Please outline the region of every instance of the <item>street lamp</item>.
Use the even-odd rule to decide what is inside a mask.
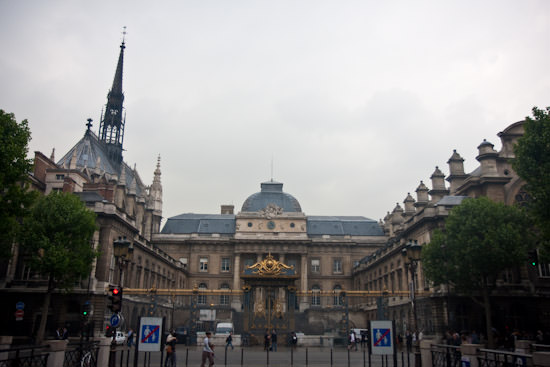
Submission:
[[[418,244],[417,240],[409,240],[402,250],[402,254],[404,261],[404,265],[409,269],[411,276],[410,298],[413,310],[414,332],[416,333],[415,358],[415,367],[421,367],[421,356],[419,351],[418,328],[417,309],[415,300],[416,288],[416,284],[415,280],[416,272],[418,265],[420,261],[420,257],[422,246]]]
[[[119,236],[118,239],[113,242],[113,253],[115,257],[119,267],[119,285],[123,288],[123,271],[125,266],[132,260],[133,256],[133,244],[124,237]]]

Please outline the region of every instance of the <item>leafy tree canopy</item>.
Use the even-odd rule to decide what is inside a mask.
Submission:
[[[452,209],[445,223],[445,231],[436,231],[431,242],[423,247],[422,254],[422,265],[425,275],[431,280],[438,284],[451,284],[458,290],[468,293],[478,291],[490,286],[490,282],[502,271],[506,269],[522,263],[526,260],[528,249],[532,243],[528,235],[530,222],[523,210],[515,206],[507,206],[501,203],[496,203],[485,197],[474,199],[466,199],[458,206]]]
[[[513,167],[519,176],[527,182],[526,189],[530,195],[532,200],[527,206],[537,223],[541,236],[539,239],[543,247],[546,258],[550,259],[550,141],[550,106],[545,110],[534,107],[532,111],[533,117],[526,117],[524,127],[525,131],[523,136],[519,138],[514,150],[516,158],[513,161]]]
[[[97,254],[92,245],[93,234],[96,228],[95,219],[95,213],[86,208],[79,198],[73,194],[53,192],[40,198],[32,209],[32,213],[25,222],[25,231],[22,241],[23,248],[32,256],[31,261],[32,268],[39,273],[46,276],[54,282],[53,287],[70,289],[79,278],[88,276],[91,270],[92,263]]]
[[[11,256],[11,249],[17,234],[20,229],[20,222],[23,217],[28,214],[28,209],[36,197],[36,193],[29,191],[27,186],[28,176],[32,169],[32,160],[27,159],[28,145],[31,135],[27,120],[17,123],[14,115],[0,110],[0,258],[7,258]]]

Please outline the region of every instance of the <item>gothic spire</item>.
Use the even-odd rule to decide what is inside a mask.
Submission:
[[[117,165],[122,162],[122,149],[124,134],[125,116],[123,116],[123,107],[124,95],[122,89],[124,52],[125,46],[125,39],[123,38],[120,48],[120,52],[117,66],[112,86],[108,94],[105,112],[101,119],[99,133],[99,140],[105,143],[108,155],[110,160]],[[123,35],[127,34],[124,30]]]

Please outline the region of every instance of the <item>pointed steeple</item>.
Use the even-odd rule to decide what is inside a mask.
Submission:
[[[111,89],[108,94],[106,107],[100,123],[99,134],[99,140],[105,143],[110,161],[118,165],[122,162],[122,149],[124,134],[125,116],[123,116],[123,106],[124,96],[122,88],[124,51],[125,47],[124,37],[120,47],[120,52],[116,71]]]

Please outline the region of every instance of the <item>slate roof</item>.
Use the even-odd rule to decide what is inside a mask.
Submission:
[[[243,212],[257,212],[265,208],[270,204],[273,204],[283,209],[283,212],[303,212],[297,199],[282,190],[283,183],[272,181],[267,182],[261,183],[261,191],[249,196],[244,203],[241,210]]]
[[[235,234],[235,215],[231,214],[203,214],[185,213],[168,219],[161,232],[163,234],[190,234],[194,233],[203,234],[211,234],[215,233],[222,234]]]
[[[347,235],[356,236],[384,236],[384,231],[377,221],[360,216],[309,216],[307,219],[307,230],[308,236],[320,236],[324,235],[343,236]]]
[[[347,235],[356,236],[384,236],[384,231],[376,221],[360,216],[313,216],[307,218],[307,235],[313,237],[325,235],[338,236],[343,236]],[[222,234],[231,235],[235,234],[235,228],[236,216],[232,214],[203,214],[185,213],[168,219],[161,232],[163,234],[191,234],[195,233],[200,234]]]
[[[89,170],[94,170],[98,168],[100,174],[106,173],[117,178],[120,177],[121,169],[125,169],[126,179],[126,186],[130,187],[135,178],[136,183],[135,187],[137,195],[145,194],[144,189],[144,185],[137,172],[132,169],[124,162],[119,166],[109,160],[106,149],[103,142],[99,141],[98,137],[91,130],[87,130],[82,139],[75,144],[57,163],[60,166],[69,168],[71,160],[75,151],[77,160],[76,165],[77,169],[82,170],[86,168]]]
[[[469,197],[467,196],[444,196],[443,198],[436,203],[436,205],[441,206],[455,206],[460,205],[463,200]]]

